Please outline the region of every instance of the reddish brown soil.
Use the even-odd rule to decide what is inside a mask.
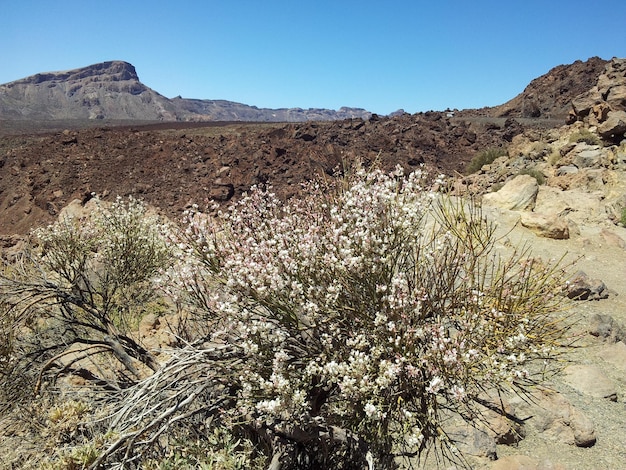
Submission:
[[[52,222],[61,208],[74,199],[87,199],[92,192],[105,199],[133,195],[159,208],[174,219],[190,204],[212,199],[225,202],[238,197],[252,185],[269,182],[278,194],[287,197],[297,193],[301,182],[321,174],[334,175],[344,160],[362,159],[367,163],[377,162],[387,169],[399,164],[409,171],[423,165],[432,173],[452,174],[463,171],[467,163],[478,150],[488,147],[506,145],[523,127],[516,121],[463,120],[434,112],[394,117],[291,124],[213,123],[168,123],[107,128],[77,127],[73,130],[39,133],[30,128],[26,134],[14,129],[0,139],[0,234],[8,244],[14,234],[25,234],[33,227]]]

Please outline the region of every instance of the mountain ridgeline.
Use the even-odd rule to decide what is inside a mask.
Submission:
[[[5,84],[0,85],[0,120],[85,120],[198,121],[245,121],[268,122],[293,122],[319,120],[332,120],[356,118],[369,118],[372,114],[364,109],[343,107],[338,110],[289,108],[274,109],[260,108],[225,100],[208,100],[177,98],[169,99],[141,83],[133,65],[123,61],[109,61],[67,71],[41,73]]]

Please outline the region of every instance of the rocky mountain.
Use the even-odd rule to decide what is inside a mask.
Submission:
[[[109,119],[176,120],[175,109],[168,99],[147,87],[140,82],[134,67],[128,63],[120,61],[110,61],[83,68],[60,72],[41,73],[0,86],[0,116],[4,119],[36,119],[40,120],[75,119]]]
[[[110,61],[68,71],[41,73],[0,86],[0,119],[7,120],[23,119],[28,120],[135,120],[150,121],[154,120],[169,121],[254,121],[261,122],[274,121],[287,122],[317,120],[333,120],[359,117],[367,118],[372,114],[362,108],[342,108],[337,111],[324,109],[268,109],[222,100],[203,100],[178,98],[168,99],[140,82],[134,66],[124,61]]]
[[[595,86],[608,61],[602,59],[598,57],[593,57],[584,62],[579,60],[571,64],[554,67],[547,73],[531,81],[523,92],[504,104],[482,110],[488,115],[500,117],[566,119],[572,107],[572,100]]]
[[[146,126],[133,120],[124,127],[96,125],[74,127],[66,121],[57,121],[56,128],[31,130],[28,119],[16,119],[0,124],[0,237],[27,233],[32,227],[51,222],[62,207],[93,192],[113,196],[137,195],[175,219],[198,194],[225,202],[240,197],[251,185],[270,181],[279,195],[289,197],[299,190],[299,183],[317,174],[330,174],[346,160],[361,158],[390,170],[400,163],[407,171],[423,165],[434,174],[457,175],[464,172],[468,163],[477,154],[486,149],[497,147],[516,155],[531,155],[530,160],[554,158],[571,150],[569,142],[558,149],[548,142],[533,142],[521,150],[515,139],[524,132],[542,128],[536,135],[545,137],[547,128],[565,125],[565,119],[555,120],[544,118],[543,110],[538,118],[523,118],[523,105],[513,106],[514,100],[498,108],[457,112],[397,113],[387,117],[352,118],[350,109],[338,110],[350,119],[332,121],[325,110],[308,110],[326,122],[279,123],[255,124],[251,123],[191,122],[213,114],[219,120],[261,120],[263,110],[230,102],[214,102],[176,98],[169,100],[141,85],[132,66],[118,61],[99,68],[36,76],[9,85],[14,96],[18,90],[61,95],[81,103],[88,99],[85,90],[90,87],[95,93],[115,95],[114,90],[134,90],[135,94],[124,91],[128,106],[151,105],[152,117],[163,122]],[[556,68],[527,87],[549,112],[571,110],[573,123],[588,128],[607,145],[619,144],[626,130],[626,59],[590,60]],[[497,179],[482,179],[467,184],[475,192],[484,192],[520,171],[536,171],[540,169],[514,166],[505,174],[506,165],[502,165]],[[305,117],[304,110],[273,110],[278,121]],[[70,98],[60,91],[71,88],[70,83],[81,84]],[[101,105],[76,106],[86,112],[105,107]],[[530,99],[528,92],[515,99],[520,103]],[[57,116],[68,116],[57,106]],[[556,100],[555,90],[563,90]],[[104,122],[92,118],[91,123]],[[559,77],[566,82],[558,84]]]

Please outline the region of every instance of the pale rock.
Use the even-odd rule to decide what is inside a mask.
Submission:
[[[617,371],[619,371],[619,376],[623,377],[623,381],[626,381],[626,343],[619,341],[607,346],[598,352],[597,356],[605,361],[613,367]],[[623,331],[621,336],[623,337]]]
[[[542,237],[556,239],[567,239],[570,237],[568,223],[566,219],[553,214],[544,214],[533,212],[522,212],[520,221],[522,225],[530,230],[537,235]]]
[[[563,176],[570,175],[578,173],[579,169],[577,166],[573,165],[565,165],[558,168],[557,167],[556,173],[555,171],[556,176]]]
[[[156,314],[152,313],[147,313],[149,314],[144,315],[141,320],[139,324],[139,334],[141,338],[154,334],[154,331],[158,329],[160,322],[159,318]]]
[[[598,146],[584,146],[586,147],[578,151],[575,150],[572,162],[578,169],[585,168],[592,168],[604,165],[605,156],[605,152]]]
[[[607,97],[607,102],[609,102],[614,109],[623,109],[626,104],[626,83],[618,85],[612,86],[608,92]]]
[[[596,439],[594,424],[583,412],[573,406],[562,394],[555,391],[539,387],[530,401],[522,401],[517,407],[532,418],[528,422],[547,438],[568,444],[583,447],[588,447],[594,444]]]
[[[602,238],[607,245],[622,249],[626,249],[626,242],[623,238],[613,231],[606,228],[603,228],[600,233]]]
[[[545,460],[538,462],[531,457],[525,455],[515,454],[500,458],[489,466],[489,470],[566,470],[564,466],[558,463],[554,463],[548,460]]]
[[[617,401],[617,393],[615,385],[600,369],[592,365],[574,364],[565,368],[564,373],[564,381],[576,390],[585,395],[596,398],[608,399],[612,401]]]
[[[514,408],[509,401],[501,397],[495,396],[485,398],[483,403],[484,408],[480,413],[480,420],[483,424],[482,429],[499,444],[514,444],[523,439],[525,435],[525,431],[523,427],[523,421],[517,418]]]
[[[574,114],[580,118],[587,116],[590,112],[593,107],[598,104],[602,102],[602,97],[597,87],[593,87],[588,91],[580,95],[573,99],[571,103],[573,108]]]
[[[529,175],[519,175],[505,184],[499,191],[483,195],[483,203],[487,205],[496,206],[504,209],[513,210],[520,210],[533,209],[539,188],[536,178]]]
[[[574,444],[578,447],[591,447],[596,443],[595,426],[589,417],[581,412],[579,409],[572,407],[570,418],[569,425],[573,432],[574,440]]]
[[[589,334],[609,343],[615,343],[623,341],[626,337],[626,332],[624,329],[612,316],[604,314],[595,314],[590,318],[588,330]],[[622,344],[622,349],[626,349],[626,345]],[[626,355],[624,358],[624,365],[626,365]],[[606,356],[608,357],[614,352],[612,351]],[[617,357],[621,356],[617,353]]]
[[[97,206],[97,201],[94,197],[85,203],[79,199],[74,199],[66,206],[60,210],[58,217],[59,220],[63,220],[67,218],[78,220],[84,219],[88,217],[95,210]]]
[[[595,119],[595,123],[596,125],[606,120],[608,116],[608,114],[611,109],[608,104],[603,102],[596,105],[592,107],[590,116],[593,116]]]
[[[607,219],[606,213],[603,202],[603,195],[598,193],[590,193],[586,191],[578,189],[571,189],[566,191],[550,186],[540,186],[537,195],[534,211],[538,213],[547,214],[553,214],[559,216],[567,216],[567,219],[578,224],[591,224],[604,223]]]
[[[626,111],[610,111],[607,118],[602,124],[598,125],[598,133],[602,138],[619,142],[623,139],[626,132]]]

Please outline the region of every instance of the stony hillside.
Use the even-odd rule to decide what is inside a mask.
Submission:
[[[323,109],[265,109],[224,100],[203,100],[178,98],[168,99],[141,83],[135,69],[131,64],[121,61],[111,61],[69,71],[41,73],[0,86],[0,120],[130,120],[153,121],[258,121],[287,122],[317,120],[331,120],[361,117],[368,118],[371,114],[364,109],[342,108],[338,111]]]
[[[498,166],[499,173],[467,180],[467,186],[474,193],[484,193],[520,171],[556,171],[544,161],[550,155],[564,154],[563,163],[574,159],[574,144],[555,148],[545,128],[555,122],[545,119],[504,118],[478,114],[429,112],[412,115],[398,114],[391,117],[285,124],[256,124],[174,123],[146,126],[73,128],[30,136],[17,129],[6,132],[0,143],[0,234],[6,237],[25,233],[32,227],[52,221],[62,207],[75,199],[83,199],[93,192],[105,198],[133,194],[158,207],[171,217],[177,217],[189,203],[212,198],[225,202],[237,198],[253,184],[270,182],[279,194],[289,196],[298,192],[300,182],[319,174],[333,174],[345,159],[362,158],[369,162],[377,161],[387,169],[399,164],[409,170],[423,164],[434,174],[442,172],[452,176],[464,173],[468,162],[483,150],[494,147],[507,150],[514,159]],[[573,119],[588,127],[594,125],[594,134],[606,143],[618,143],[623,135],[623,60],[608,61],[595,76],[600,58],[556,68],[527,88],[552,93],[539,83],[549,83],[558,88],[559,76],[567,82],[561,88],[568,88],[571,81],[591,84],[570,101],[569,108],[576,110]],[[118,88],[136,90],[128,95],[141,101],[143,96],[153,96],[153,104],[163,97],[142,86],[130,64],[115,62],[101,69],[103,80],[94,75],[98,68],[30,78],[40,92],[45,87],[53,93],[73,82],[89,83],[96,89]],[[517,136],[524,133],[542,137],[523,148]],[[163,112],[175,112],[163,104]]]
[[[580,60],[568,65],[558,65],[545,74],[531,81],[524,91],[509,101],[499,106],[483,110],[487,115],[502,117],[558,119],[565,120],[572,108],[572,100],[581,94],[586,92],[596,84],[600,75],[608,62],[598,57],[593,57],[584,62]]]

